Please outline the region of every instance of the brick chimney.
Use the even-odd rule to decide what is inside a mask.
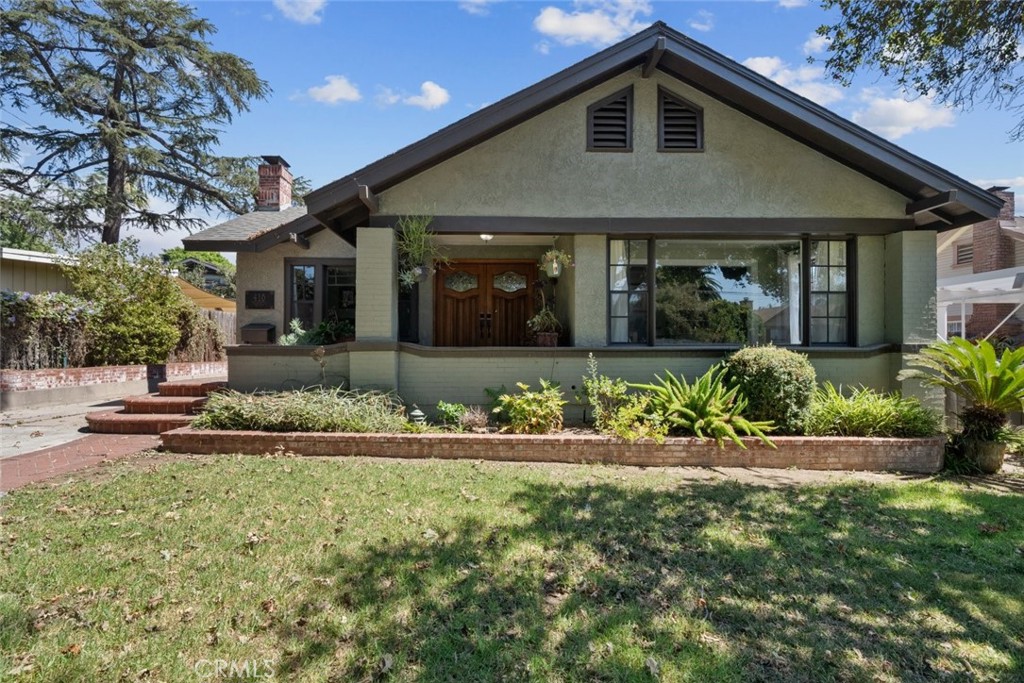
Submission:
[[[973,225],[973,273],[982,273],[1014,267],[1015,246],[1012,238],[1000,226],[1000,222],[1015,221],[1015,194],[1006,187],[993,187],[986,190],[1005,201],[997,218]],[[1011,304],[975,304],[968,324],[967,337],[983,337],[991,332],[1015,307]],[[998,330],[997,334],[1015,334],[1020,332],[1018,324],[1011,320]]]
[[[264,163],[260,164],[258,168],[259,181],[257,201],[257,211],[279,211],[292,207],[292,191],[293,177],[289,170],[289,165],[281,156],[263,156]]]

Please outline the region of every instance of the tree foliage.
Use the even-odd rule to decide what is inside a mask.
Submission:
[[[938,101],[965,110],[979,102],[989,102],[1020,117],[1010,133],[1012,140],[1024,138],[1024,7],[1020,0],[909,0],[897,2],[882,0],[823,0],[824,9],[839,9],[840,17],[833,23],[820,26],[817,33],[830,39],[825,67],[834,78],[847,85],[860,69],[875,68],[893,79],[909,93],[933,97]]]
[[[53,252],[54,248],[52,227],[45,213],[34,208],[33,203],[25,198],[8,195],[0,195],[0,247],[23,249],[44,252]]]
[[[158,257],[139,256],[137,241],[129,239],[118,245],[96,245],[80,254],[75,263],[69,262],[62,267],[77,295],[90,302],[93,309],[90,360],[92,365],[163,363],[180,340],[179,318],[184,307],[191,306]]]
[[[215,156],[221,129],[254,98],[263,98],[270,91],[248,62],[232,54],[213,50],[208,39],[216,28],[188,7],[173,0],[3,0],[0,15],[0,89],[5,109],[43,112],[45,122],[33,125],[6,115],[0,122],[0,160],[22,162],[0,172],[0,188],[33,199],[35,208],[47,212],[57,229],[99,232],[104,243],[117,243],[124,226],[161,230],[198,228],[200,220],[189,216],[193,210],[243,213],[250,209],[252,186],[248,180],[253,159]]]

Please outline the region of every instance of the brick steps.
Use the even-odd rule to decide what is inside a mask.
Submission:
[[[157,434],[189,425],[196,414],[201,412],[209,394],[226,387],[228,382],[217,380],[182,380],[158,384],[159,394],[128,397],[124,399],[124,410],[92,413],[85,415],[91,432],[107,434]]]
[[[206,396],[181,396],[143,395],[145,396],[128,397],[123,400],[125,413],[132,414],[179,414],[194,415],[201,411],[207,400]]]
[[[195,416],[180,414],[131,414],[119,411],[88,413],[86,419],[90,429],[93,433],[116,434],[156,434],[190,425]]]
[[[182,381],[172,381],[160,383],[158,386],[160,396],[167,397],[204,397],[213,392],[227,387],[227,381],[206,381],[184,380]]]

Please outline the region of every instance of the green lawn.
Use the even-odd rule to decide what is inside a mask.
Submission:
[[[102,479],[20,490],[2,499],[0,590],[0,678],[19,681],[216,680],[216,659],[244,667],[253,680],[542,681],[803,681],[1024,680],[1024,495],[992,493],[953,482],[760,487],[725,481],[689,481],[673,470],[455,462],[235,457],[210,457],[145,465],[145,461],[113,465]]]

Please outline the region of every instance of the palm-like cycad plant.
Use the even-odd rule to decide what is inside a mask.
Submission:
[[[969,405],[960,415],[965,437],[981,440],[992,440],[1007,421],[1008,413],[1020,410],[1024,404],[1024,347],[1012,350],[1006,348],[998,357],[992,344],[985,340],[974,342],[955,337],[945,342],[934,342],[907,361],[912,368],[899,372],[898,379],[916,379],[927,385],[947,389],[968,401]]]
[[[727,382],[725,368],[719,363],[691,384],[667,370],[665,378],[656,375],[657,384],[629,384],[630,387],[650,392],[650,407],[668,425],[670,430],[694,435],[700,438],[714,438],[720,447],[727,439],[746,449],[739,435],[755,436],[771,447],[776,445],[764,434],[773,428],[772,422],[747,420],[742,414],[748,403],[734,382]]]

